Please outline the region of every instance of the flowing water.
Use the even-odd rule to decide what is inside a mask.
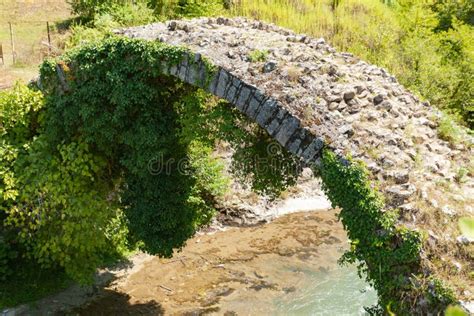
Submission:
[[[157,315],[161,314],[172,315],[192,314],[233,315],[365,315],[364,308],[375,304],[377,300],[376,293],[364,280],[360,279],[354,266],[341,266],[336,263],[347,247],[347,237],[341,225],[336,219],[334,211],[297,213],[285,215],[268,224],[249,228],[235,228],[212,234],[202,234],[190,240],[185,248],[171,259],[152,258],[125,279],[112,283],[96,301],[74,311],[75,314],[86,315]]]
[[[276,306],[276,313],[284,315],[362,315],[366,314],[364,308],[376,304],[377,300],[376,291],[363,280],[359,278],[355,267],[351,266],[349,267],[337,267],[330,271],[316,271],[308,270],[303,272],[306,281],[297,292],[291,294],[274,302]]]

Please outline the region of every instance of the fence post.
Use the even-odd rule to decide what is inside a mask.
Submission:
[[[9,24],[10,37],[11,45],[12,54],[13,64],[17,63],[16,62],[16,55],[15,51],[14,40],[12,24],[11,22],[8,22]]]
[[[2,65],[4,65],[4,60],[3,47],[1,42],[0,45],[0,57]]]
[[[51,39],[50,34],[49,21],[46,21],[47,32],[48,40],[48,46],[49,54],[51,54]]]

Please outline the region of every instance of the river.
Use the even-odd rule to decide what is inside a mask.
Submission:
[[[338,265],[338,260],[347,247],[347,238],[341,224],[336,219],[335,210],[329,211],[303,212],[284,215],[268,224],[244,228],[232,228],[220,232],[200,234],[189,241],[183,250],[170,259],[151,258],[136,271],[125,278],[114,281],[99,298],[78,309],[74,310],[72,314],[87,315],[184,315],[198,315],[202,314],[225,315],[364,315],[364,306],[371,306],[377,302],[376,292],[366,283],[358,277],[355,267]]]

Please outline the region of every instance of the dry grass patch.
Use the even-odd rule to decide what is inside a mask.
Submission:
[[[3,48],[4,58],[5,65],[0,65],[1,77],[0,88],[4,88],[10,86],[16,79],[26,80],[31,79],[37,72],[37,65],[41,63],[44,58],[50,54],[56,54],[61,52],[54,47],[60,47],[62,40],[62,36],[56,22],[63,21],[71,17],[69,6],[65,0],[4,0],[0,2],[0,43]],[[16,60],[16,64],[13,66],[13,57],[10,34],[10,22],[12,26]],[[49,21],[51,41],[53,45],[51,52],[49,51],[46,21]]]

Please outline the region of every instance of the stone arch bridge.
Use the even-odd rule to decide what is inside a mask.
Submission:
[[[455,166],[465,166],[473,152],[473,139],[467,139],[465,143],[451,144],[438,137],[437,129],[440,113],[405,89],[397,80],[384,69],[367,63],[348,53],[339,53],[322,39],[311,38],[274,25],[240,18],[205,18],[183,21],[172,21],[118,30],[117,34],[134,38],[162,41],[168,44],[188,47],[191,53],[183,58],[178,65],[164,68],[164,72],[226,100],[256,122],[289,151],[310,163],[318,164],[323,145],[331,148],[342,157],[349,155],[365,162],[373,178],[381,181],[381,187],[388,199],[387,207],[397,207],[410,213],[415,207],[409,203],[418,195],[426,199],[429,191],[437,191],[429,184],[442,180],[452,181],[456,178]],[[470,178],[456,189],[466,196],[474,197],[474,180]],[[217,67],[217,73],[209,78],[206,72],[206,61]],[[445,207],[443,214],[457,213],[454,201],[450,207]],[[408,216],[407,221],[416,224],[416,217]],[[450,203],[446,200],[435,204],[441,207]],[[432,196],[446,195],[440,192]]]
[[[423,251],[423,258],[434,257],[444,262],[441,267],[429,267],[443,271],[455,271],[455,279],[467,279],[467,274],[474,264],[466,253],[473,243],[459,234],[456,219],[461,216],[474,216],[474,178],[469,175],[459,181],[459,168],[473,164],[474,142],[467,136],[466,141],[452,144],[439,138],[437,130],[440,114],[426,102],[422,102],[398,83],[396,79],[385,70],[361,60],[348,53],[339,53],[322,39],[310,38],[270,24],[238,18],[205,18],[185,21],[172,21],[119,30],[117,34],[134,38],[159,41],[189,48],[189,53],[176,65],[163,65],[164,72],[227,101],[256,122],[289,151],[311,164],[319,164],[323,146],[331,148],[343,159],[349,155],[365,163],[370,173],[370,178],[375,181],[386,198],[385,209],[399,209],[399,223],[428,232]],[[471,280],[462,288],[456,288],[459,298],[473,301],[474,284]],[[207,72],[209,62],[218,69],[211,77]]]

